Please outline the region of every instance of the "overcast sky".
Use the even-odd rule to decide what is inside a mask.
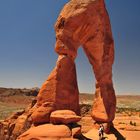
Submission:
[[[59,13],[63,6],[68,0],[0,0],[0,87],[16,87],[20,88],[41,87],[41,85],[47,78],[49,74],[55,65],[57,57],[57,55],[54,51],[55,37],[54,28],[54,24],[56,20]],[[113,74],[114,86],[117,94],[123,94],[121,93],[130,94],[140,94],[140,7],[140,0],[106,0],[106,5],[110,16],[112,27],[113,34],[115,42],[115,62],[113,68]],[[94,87],[95,79],[90,65],[82,50],[83,49],[79,49],[78,56],[76,60],[77,71],[78,79],[78,83],[80,92],[93,93],[95,89]]]

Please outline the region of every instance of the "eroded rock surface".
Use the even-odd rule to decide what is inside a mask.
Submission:
[[[31,115],[34,111],[34,107],[33,107],[35,103],[34,99],[32,102],[25,110],[18,112],[15,113],[8,118],[3,121],[0,122],[0,140],[16,140],[16,138],[31,127],[32,123],[31,117],[30,117]]]
[[[54,110],[63,110],[65,109],[72,110],[78,114],[79,114],[79,93],[77,83],[76,71],[74,62],[71,58],[66,55],[60,55],[57,61],[56,67],[53,70],[49,76],[47,80],[43,85],[38,95],[37,100],[37,106],[41,106],[42,104],[46,102],[50,102],[54,104]]]
[[[0,127],[0,134],[5,134],[5,139],[12,140],[16,139],[18,135],[23,134],[17,139],[21,140],[25,138],[28,140],[33,138],[41,140],[51,137],[62,138],[74,139],[74,134],[79,136],[80,132],[80,127],[74,129],[73,127],[64,125],[62,126],[55,125],[45,124],[50,122],[50,115],[52,111],[59,110],[69,110],[74,111],[78,116],[79,112],[79,93],[78,89],[75,62],[74,62],[77,55],[77,51],[80,46],[82,46],[85,53],[86,54],[93,69],[93,73],[95,74],[96,81],[96,93],[92,112],[92,116],[95,121],[99,123],[105,123],[110,124],[113,120],[115,116],[116,103],[116,99],[112,79],[112,66],[114,59],[114,45],[109,18],[105,5],[104,0],[70,0],[64,7],[61,12],[57,20],[55,25],[56,37],[56,41],[55,50],[58,55],[58,59],[55,67],[47,79],[42,86],[39,93],[37,97],[37,102],[34,107],[23,113],[16,118],[18,119],[14,119],[14,123],[7,121],[5,121],[7,129],[1,126]],[[29,130],[23,133],[32,124],[28,125],[31,120],[34,125],[39,125],[39,126],[30,128]],[[80,138],[76,138],[82,140],[81,135],[80,134]],[[62,124],[66,122],[61,121]],[[59,132],[62,130],[61,134]]]
[[[80,121],[81,117],[76,115],[75,112],[74,112],[70,110],[59,110],[52,112],[50,116],[50,119],[51,123],[56,124],[62,124],[60,123],[65,124],[76,123]]]
[[[107,123],[112,122],[115,116],[116,103],[116,99],[112,79],[112,66],[114,59],[114,43],[111,30],[111,27],[108,14],[105,5],[104,0],[72,0],[66,4],[62,10],[59,16],[55,25],[56,37],[56,42],[55,49],[59,56],[57,64],[55,68],[52,72],[48,79],[44,84],[39,93],[38,98],[38,105],[40,105],[44,102],[51,101],[55,103],[57,109],[69,109],[77,112],[78,108],[78,90],[77,86],[76,73],[74,61],[77,55],[78,48],[82,45],[84,51],[88,58],[91,65],[92,65],[93,71],[95,75],[96,81],[96,94],[93,107],[92,115],[93,119],[99,122],[105,122]],[[75,69],[69,69],[73,67]]]
[[[63,125],[59,125],[45,124],[46,125],[42,125],[35,127],[33,127],[31,128],[20,136],[17,140],[26,140],[24,139],[29,140],[35,138],[39,140],[42,140],[42,138],[46,139],[53,138],[57,139],[60,138],[70,138],[71,136],[71,132],[69,128],[67,126]]]
[[[33,126],[28,130],[17,138],[17,140],[29,140],[34,139],[43,140],[47,139],[48,140],[60,140],[58,139],[67,140],[65,139],[72,140],[77,139],[84,140],[84,137],[81,132],[81,126],[76,123],[79,121],[80,121],[81,117],[76,115],[75,112],[74,112],[70,110],[58,110],[53,112],[52,112],[50,117],[51,123],[41,124],[37,126]]]

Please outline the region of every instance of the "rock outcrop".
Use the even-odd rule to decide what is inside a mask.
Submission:
[[[40,106],[45,102],[51,102],[55,104],[54,110],[61,109],[67,109],[75,111],[77,113],[79,108],[78,105],[78,90],[76,77],[76,73],[74,61],[76,57],[78,48],[82,45],[83,49],[87,56],[91,65],[92,65],[96,80],[96,93],[93,108],[92,115],[93,119],[99,122],[108,123],[112,122],[115,116],[116,103],[116,99],[112,79],[112,66],[114,59],[114,43],[111,30],[111,27],[108,14],[105,5],[104,0],[72,0],[66,4],[62,10],[59,16],[55,25],[56,37],[56,42],[55,49],[59,56],[58,61],[56,66],[50,75],[48,79],[43,85],[39,93],[38,98],[37,105]]]
[[[51,73],[48,78],[42,86],[37,97],[37,102],[34,106],[17,117],[17,119],[14,119],[14,123],[8,121],[8,125],[6,125],[8,130],[0,131],[0,133],[6,135],[5,139],[14,140],[18,136],[18,140],[31,139],[36,139],[40,140],[52,138],[57,139],[74,139],[74,138],[82,140],[82,136],[79,127],[74,127],[72,123],[76,124],[77,120],[78,122],[81,117],[75,116],[79,114],[79,93],[78,89],[75,62],[74,62],[77,55],[77,51],[80,46],[82,46],[84,51],[87,56],[92,67],[95,75],[96,81],[96,90],[94,103],[92,111],[92,117],[97,123],[101,123],[108,124],[105,126],[110,126],[115,116],[116,102],[115,92],[113,87],[112,76],[112,67],[114,59],[114,45],[109,18],[105,5],[104,0],[70,0],[64,7],[61,12],[57,20],[55,25],[56,37],[56,41],[55,50],[59,56],[57,61],[56,66]],[[63,110],[70,110],[76,113],[70,113],[70,111],[66,111],[67,116],[63,116],[64,114]],[[107,128],[105,129],[108,131],[110,130]],[[26,129],[27,130],[25,133],[23,133]],[[57,111],[62,109],[63,111]],[[50,122],[55,124],[49,124]],[[28,130],[29,126],[31,128]],[[31,121],[31,123],[27,124]],[[18,135],[23,134],[20,136]],[[32,123],[33,127],[31,125]]]
[[[52,112],[50,117],[51,123],[49,124],[45,124],[37,126],[34,126],[32,127],[24,133],[17,138],[17,140],[30,140],[35,138],[39,140],[47,139],[48,140],[59,140],[57,139],[66,140],[70,140],[79,139],[83,140],[84,137],[81,132],[81,126],[77,125],[77,122],[80,121],[81,117],[76,115],[75,112],[74,112],[70,110],[59,110]]]
[[[43,139],[41,138],[46,139],[53,139],[55,140],[65,138],[70,138],[71,136],[71,132],[69,128],[67,126],[63,125],[59,125],[45,124],[46,125],[41,125],[36,127],[32,127],[27,131],[24,133],[18,138],[16,139],[19,140],[30,140],[35,138],[39,140]]]
[[[76,71],[74,61],[69,57],[65,55],[60,55],[57,61],[56,66],[47,79],[40,90],[40,91],[37,98],[37,107],[41,106],[42,104],[46,102],[53,103],[54,105],[54,110],[60,110],[67,109],[72,110],[78,114],[79,114],[79,93],[77,83]]]
[[[0,122],[0,140],[16,140],[16,138],[31,127],[32,123],[31,117],[30,117],[32,113],[33,113],[35,108],[32,106],[34,106],[36,102],[34,99],[31,104],[23,111],[17,112],[12,115],[3,121]]]

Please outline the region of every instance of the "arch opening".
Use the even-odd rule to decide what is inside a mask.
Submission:
[[[82,47],[81,46],[78,50],[78,54],[75,61],[76,63],[77,79],[79,90],[80,93],[84,93],[93,94],[95,93],[95,82],[96,82],[94,74],[92,68],[91,64],[90,64],[88,59],[85,54]]]

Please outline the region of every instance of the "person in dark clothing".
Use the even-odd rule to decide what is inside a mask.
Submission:
[[[104,129],[103,125],[100,125],[99,130],[99,140],[101,140],[104,136]]]

